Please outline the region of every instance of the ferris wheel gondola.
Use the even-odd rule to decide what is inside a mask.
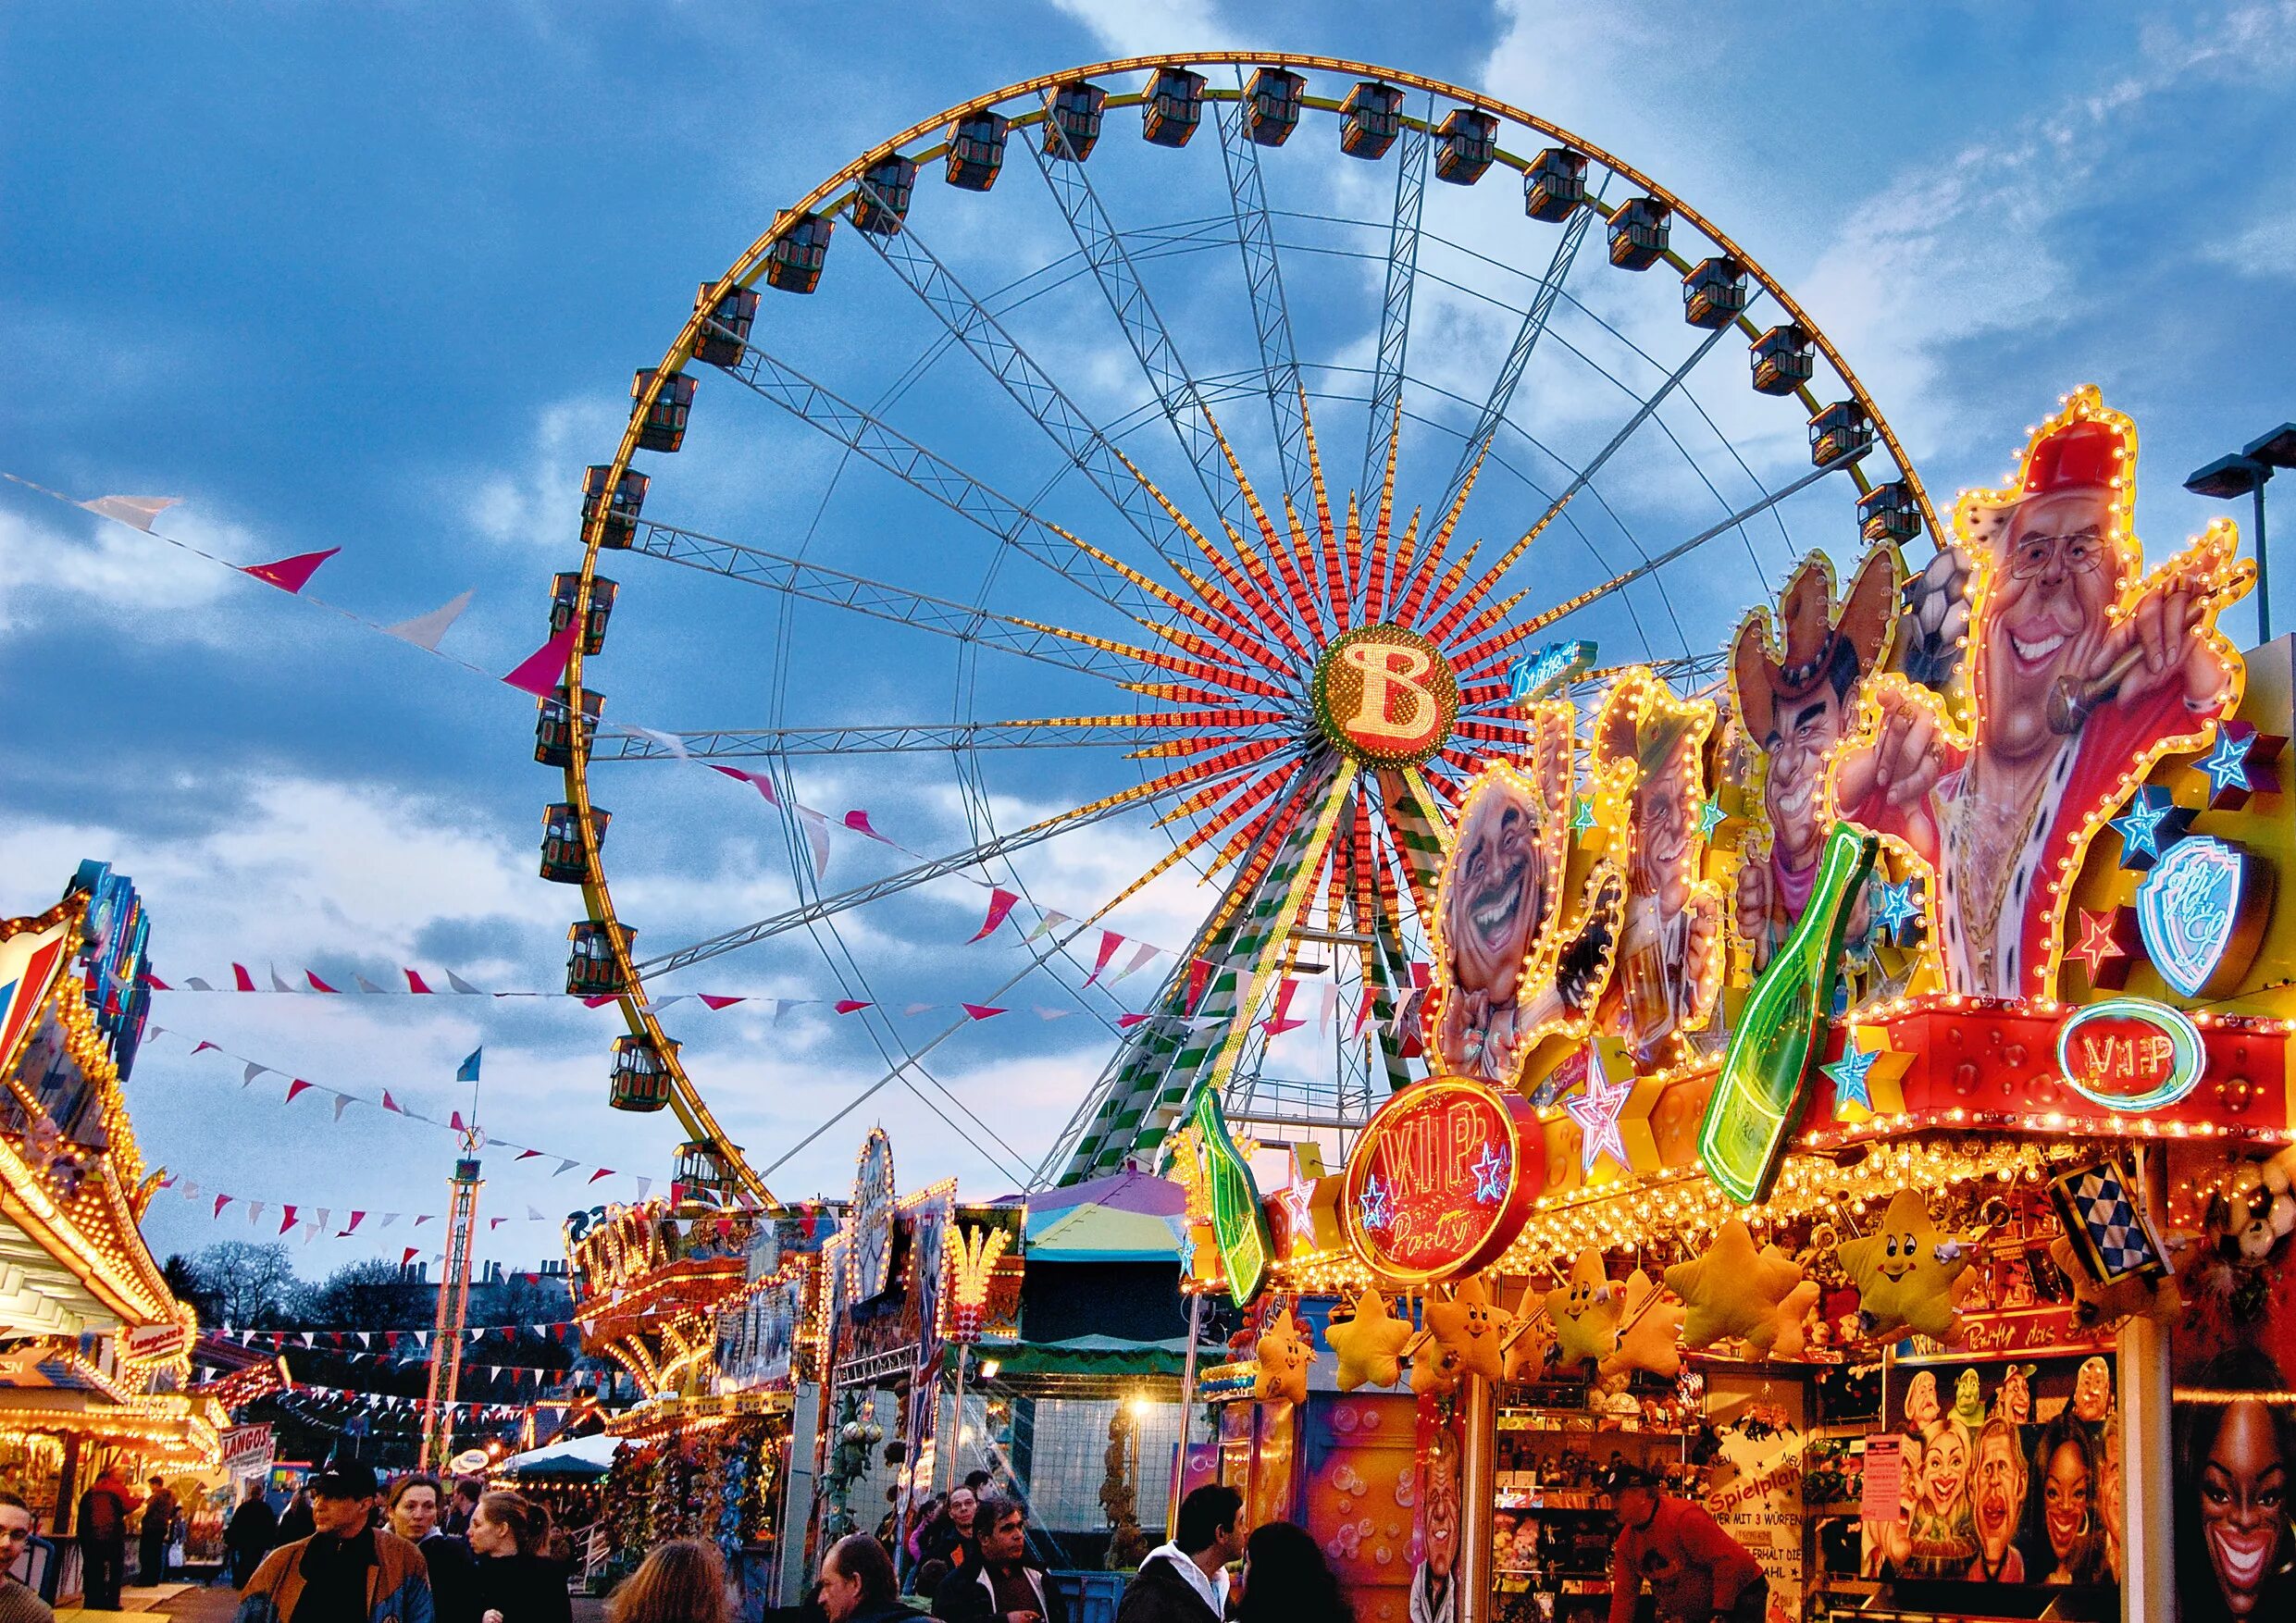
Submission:
[[[1111,1023],[1113,1057],[1041,1159],[1024,1160],[922,1063],[964,1020],[919,1043],[868,1016],[888,1072],[959,1131],[990,1137],[989,1162],[1040,1183],[1089,1175],[1157,1150],[1207,1089],[1244,1121],[1345,1135],[1410,1073],[1396,1017],[1445,826],[1478,764],[1523,742],[1508,666],[1547,630],[1644,580],[1839,473],[1856,488],[1831,539],[1907,541],[1938,521],[1890,425],[1818,324],[1746,252],[1682,197],[1605,149],[1520,109],[1423,76],[1328,58],[1215,52],[1119,60],[1030,80],[953,106],[867,150],[793,203],[712,283],[656,365],[637,371],[622,441],[582,479],[582,564],[553,585],[553,627],[581,626],[559,692],[541,702],[535,756],[563,769],[565,796],[546,812],[542,876],[581,886],[567,989],[618,1001],[628,1033],[614,1044],[613,1104],[674,1110],[689,1134],[678,1173],[689,1197],[771,1203],[766,1183],[716,1122],[649,993],[665,974],[808,929],[841,979],[863,973],[837,931],[850,911],[951,873],[997,873],[1024,895],[1019,853],[1117,818],[1153,820],[1171,848],[1093,914],[1045,931],[1008,987],[1036,973],[1156,875],[1185,865],[1219,888],[1145,1020]],[[786,787],[791,761],[864,754],[948,757],[972,837],[961,847],[833,892],[813,883],[789,796],[781,797],[800,896],[773,915],[648,956],[616,910],[602,858],[610,814],[592,799],[601,765],[649,759],[749,760]],[[594,678],[623,588],[600,568],[617,551],[768,593],[779,662],[800,607],[948,644],[957,664],[953,714],[856,725],[792,725],[787,665],[776,666],[773,725],[663,734],[612,725]],[[971,599],[917,579],[918,551],[891,538],[867,570],[661,512],[676,483],[653,462],[685,444],[703,367],[714,373],[710,410],[760,403],[817,434],[858,488],[906,488],[989,539],[982,583]],[[1414,299],[1465,287],[1451,262],[1528,288],[1498,300],[1514,333],[1478,399],[1411,371]],[[1750,391],[1793,399],[1807,415],[1808,468],[1766,488],[1685,383],[1731,331],[1745,339]],[[1265,1073],[1266,1005],[1303,952],[1320,956],[1371,1013],[1336,1028],[1331,1076],[1301,1086]],[[990,285],[976,270],[978,232],[936,204],[929,236],[918,206],[930,182],[1006,202],[1026,175],[1040,182],[1071,250]],[[1016,334],[1037,300],[1092,290],[1147,398],[1115,415]],[[1684,540],[1644,545],[1597,477],[1639,434],[1669,440],[1720,511]],[[1520,425],[1515,401],[1534,356],[1564,348],[1630,402],[1593,453],[1566,458]],[[1387,218],[1273,207],[1264,157],[1327,117],[1338,126],[1330,163],[1395,167]],[[1050,442],[1058,465],[1036,489],[977,460],[1000,449],[970,417],[896,423],[902,393],[945,361]],[[1568,288],[1595,227],[1612,271],[1679,273],[1687,356],[1653,355]],[[1138,222],[1108,152],[1126,108],[1153,148],[1217,147],[1214,213]],[[1016,827],[999,827],[990,793],[1001,760],[1044,749],[1116,750],[1138,775]],[[788,358],[779,297],[814,309],[843,292],[876,354],[908,321],[913,358],[877,390]],[[1302,351],[1286,265],[1373,266],[1380,305],[1362,364]],[[1428,182],[1488,192],[1496,168],[1517,173],[1535,271],[1455,242],[1428,223]],[[1235,249],[1251,352],[1215,370],[1184,317],[1195,314],[1197,279],[1152,290],[1156,262]],[[1027,716],[987,712],[982,662],[1012,661],[1052,690],[1098,695],[1098,709]],[[1641,633],[1635,659],[1696,682],[1719,665],[1715,650]],[[1649,376],[1630,385],[1558,330],[1564,311],[1609,335]],[[1512,539],[1489,555],[1461,529],[1479,486],[1502,476],[1520,514],[1478,509]],[[1407,434],[1449,467],[1425,504],[1402,501],[1397,466]],[[1549,529],[1586,549],[1597,578],[1565,591]],[[1720,450],[1693,455],[1672,416],[1701,418]],[[1591,539],[1590,507],[1624,538],[1629,557]],[[1726,498],[1706,464],[1753,492]],[[1361,423],[1361,459],[1337,441]]]

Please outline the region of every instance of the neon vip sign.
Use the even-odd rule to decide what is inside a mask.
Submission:
[[[2202,1034],[2189,1018],[2176,1009],[2140,997],[2113,997],[2077,1010],[2059,1031],[2057,1060],[2066,1084],[2084,1098],[2109,1110],[2134,1113],[2162,1109],[2186,1098],[2197,1085],[2206,1066]]]
[[[1421,1284],[1471,1274],[1496,1260],[1520,1230],[1533,1197],[1545,1184],[1544,1140],[1528,1102],[1475,1080],[1456,1077],[1431,1079],[1395,1096],[1368,1124],[1349,1157],[1343,1196],[1349,1245],[1368,1267],[1384,1278]]]

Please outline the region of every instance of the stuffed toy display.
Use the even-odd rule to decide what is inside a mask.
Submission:
[[[1298,1403],[1306,1402],[1311,1349],[1299,1334],[1289,1309],[1278,1302],[1272,1309],[1269,1324],[1261,1331],[1255,1347],[1257,1369],[1254,1379],[1254,1397],[1263,1400],[1285,1399]]]
[[[1664,1298],[1658,1287],[1637,1267],[1623,1282],[1620,1323],[1612,1351],[1600,1360],[1598,1368],[1603,1378],[1616,1380],[1638,1369],[1670,1380],[1680,1374],[1682,1334],[1686,1309]]]
[[[1773,1246],[1756,1250],[1748,1225],[1734,1217],[1721,1225],[1711,1246],[1696,1259],[1668,1268],[1663,1282],[1684,1302],[1683,1345],[1700,1351],[1726,1339],[1744,1339],[1757,1357],[1799,1357],[1806,1349],[1802,1319],[1819,1296],[1817,1283],[1805,1279],[1802,1267]]]
[[[1956,1302],[1980,1282],[1970,1270],[1975,1248],[1937,1228],[1920,1196],[1909,1189],[1894,1193],[1877,1233],[1839,1245],[1840,1267],[1859,1291],[1859,1325],[1862,1334],[1878,1339],[1905,1329],[1944,1342],[1956,1338],[1961,1321]]]
[[[1370,1290],[1355,1297],[1351,1305],[1351,1317],[1343,1319],[1335,1315],[1326,1325],[1325,1340],[1337,1357],[1337,1384],[1344,1393],[1365,1385],[1390,1386],[1401,1380],[1401,1354],[1415,1333],[1409,1320],[1393,1316],[1385,1295]]]
[[[1580,1252],[1567,1283],[1546,1293],[1544,1306],[1556,1332],[1559,1361],[1567,1370],[1589,1362],[1598,1362],[1614,1351],[1623,1307],[1623,1293],[1607,1278],[1602,1251],[1591,1246]]]
[[[1423,1317],[1429,1332],[1445,1351],[1455,1354],[1458,1369],[1496,1381],[1504,1378],[1502,1345],[1515,1316],[1492,1302],[1481,1278],[1470,1278],[1459,1284],[1450,1301],[1430,1296],[1423,1303]]]

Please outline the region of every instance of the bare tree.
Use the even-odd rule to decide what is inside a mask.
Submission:
[[[229,1240],[206,1247],[191,1259],[190,1267],[199,1284],[201,1295],[222,1325],[254,1326],[281,1317],[297,1281],[286,1246],[278,1243],[262,1245]]]

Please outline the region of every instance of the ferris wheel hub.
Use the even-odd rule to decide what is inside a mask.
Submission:
[[[1319,731],[1348,757],[1365,767],[1392,769],[1418,766],[1433,757],[1448,738],[1458,713],[1458,690],[1455,673],[1435,644],[1421,634],[1396,625],[1384,623],[1349,629],[1334,639],[1318,661],[1312,678],[1313,714]]]

